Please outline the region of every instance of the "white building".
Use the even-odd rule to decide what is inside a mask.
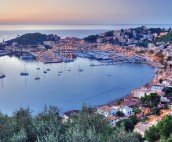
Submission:
[[[101,115],[105,115],[103,116],[108,117],[110,115],[115,115],[117,111],[117,110],[107,106],[101,106],[103,107],[99,107],[97,110],[97,114],[98,113]]]
[[[44,41],[44,45],[53,46],[55,45],[55,42],[53,41]]]
[[[155,85],[151,87],[151,90],[154,91],[158,92],[162,92],[162,91],[164,87],[159,85]]]
[[[118,123],[119,119],[119,118],[111,115],[107,117],[108,119],[108,120],[113,127],[117,121]]]
[[[152,50],[156,49],[155,48],[155,45],[152,43],[148,43],[148,48]]]
[[[133,114],[132,108],[131,108],[127,106],[122,106],[120,109],[120,111],[124,113],[126,115],[124,116],[131,115]]]
[[[144,87],[137,89],[133,91],[134,97],[139,98],[146,96],[144,95],[149,95],[151,93],[149,89]]]
[[[63,116],[63,122],[67,122],[71,117],[73,115],[79,113],[79,110],[70,110],[72,111],[65,112]]]
[[[148,128],[152,125],[148,124],[144,124],[140,123],[135,126],[133,131],[139,134],[143,137],[144,137],[144,134],[147,129],[150,129]]]

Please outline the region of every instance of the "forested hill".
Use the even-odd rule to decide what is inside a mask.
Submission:
[[[53,34],[49,35],[38,33],[28,33],[26,34],[25,34],[14,39],[7,41],[7,43],[12,44],[14,42],[16,42],[20,45],[41,45],[45,42],[43,41],[55,41],[57,39],[57,35],[51,35]]]

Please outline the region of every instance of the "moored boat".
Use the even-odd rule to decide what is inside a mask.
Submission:
[[[2,79],[6,77],[5,74],[2,73],[2,64],[1,67],[0,79]]]

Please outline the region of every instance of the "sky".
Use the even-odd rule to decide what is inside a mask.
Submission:
[[[13,24],[25,24],[29,25],[30,24],[35,25],[33,24],[54,25],[82,25],[97,24],[101,25],[110,24],[172,24],[172,15],[171,17],[172,10],[171,5],[172,7],[172,0],[0,0],[0,25]]]

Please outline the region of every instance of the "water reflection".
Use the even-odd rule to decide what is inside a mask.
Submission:
[[[1,111],[6,113],[10,113],[21,106],[25,107],[29,106],[36,112],[40,111],[45,104],[50,105],[55,105],[59,107],[63,111],[80,108],[84,102],[94,106],[109,102],[114,99],[119,98],[126,95],[135,88],[139,87],[145,84],[151,80],[153,76],[153,69],[148,66],[139,64],[124,64],[112,66],[105,66],[91,67],[90,64],[98,64],[98,61],[80,58],[76,58],[74,62],[69,63],[49,64],[45,64],[39,63],[34,60],[24,61],[19,58],[13,56],[11,57],[6,56],[4,57],[0,57],[0,62],[3,66],[3,70],[7,77],[0,81],[0,107]],[[20,72],[23,71],[23,67],[24,63],[26,65],[26,69],[30,76],[20,76]],[[78,72],[79,64],[83,72]],[[111,77],[108,77],[107,74],[111,74]],[[37,70],[38,66],[41,69]],[[44,73],[45,70],[48,73]],[[46,69],[50,69],[49,71]]]

